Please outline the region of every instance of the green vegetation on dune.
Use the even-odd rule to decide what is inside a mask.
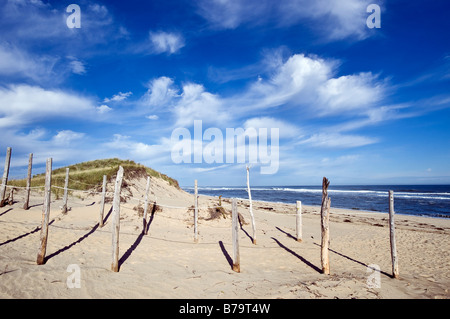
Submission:
[[[163,179],[173,186],[179,188],[178,181],[150,168],[130,160],[121,160],[116,157],[111,159],[104,159],[84,162],[52,170],[52,185],[62,187],[64,187],[66,168],[69,167],[69,188],[78,190],[101,189],[103,179],[103,175],[107,175],[107,180],[110,181],[115,177],[120,165],[124,168],[124,179],[130,179],[140,177],[150,176]],[[39,186],[43,186],[45,182],[45,173],[32,176],[31,187]],[[8,185],[26,187],[26,179],[20,180],[12,180],[8,181]],[[62,194],[62,190],[52,189],[58,195]]]

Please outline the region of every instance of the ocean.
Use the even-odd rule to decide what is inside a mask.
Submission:
[[[445,218],[450,218],[450,185],[395,185],[339,186],[329,185],[328,194],[331,199],[331,206],[337,208],[342,208],[389,213],[389,207],[388,190],[394,190],[394,210],[396,214],[401,214]],[[270,202],[289,203],[294,204],[297,200],[301,201],[303,205],[312,205],[321,206],[321,201],[322,191],[321,186],[266,186],[264,187],[252,187],[251,190],[252,199]],[[198,193],[201,195],[216,196],[222,195],[223,198],[233,198],[248,199],[248,196],[246,187],[198,187]],[[181,187],[189,193],[194,193],[194,187]]]

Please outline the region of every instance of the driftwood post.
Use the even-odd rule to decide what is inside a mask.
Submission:
[[[64,189],[63,202],[62,213],[65,214],[66,214],[68,209],[67,207],[68,195],[68,191],[69,173],[69,169],[67,166],[66,171],[65,182]]]
[[[252,208],[252,202],[250,185],[249,180],[249,166],[246,167],[247,171],[247,190],[249,198],[249,212],[251,216],[252,225],[252,229],[253,233],[252,240],[253,244],[256,244],[256,232],[255,221]]]
[[[119,272],[119,241],[120,219],[120,196],[123,174],[123,167],[119,165],[119,168],[116,179],[113,203],[112,220],[112,259],[111,270],[115,272]]]
[[[27,175],[26,194],[25,202],[23,208],[23,209],[28,210],[29,208],[29,200],[31,188],[32,161],[33,157],[33,153],[30,153],[29,156],[28,168]]]
[[[330,274],[329,255],[329,238],[330,240],[329,233],[329,213],[331,200],[328,196],[328,187],[330,183],[327,178],[323,177],[322,194],[321,217],[321,232],[322,236],[321,247],[321,258],[322,272],[325,274]]]
[[[392,262],[392,269],[393,277],[395,278],[399,278],[398,260],[396,246],[395,232],[394,217],[395,212],[394,209],[394,193],[391,189],[389,192],[389,215],[390,237],[391,254]]]
[[[40,238],[40,245],[37,257],[37,264],[41,265],[45,263],[45,257],[47,244],[48,234],[48,228],[50,211],[51,189],[52,160],[52,158],[48,158],[46,164],[45,184],[43,209],[42,216],[42,220]]]
[[[7,147],[7,151],[5,161],[4,171],[2,179],[2,184],[0,190],[0,207],[4,206],[4,202],[6,193],[6,187],[8,179],[10,165],[11,153],[11,147]]]
[[[103,175],[102,192],[102,198],[100,208],[100,215],[99,226],[102,227],[103,227],[103,218],[105,202],[106,190],[106,182],[107,176],[105,175]]]
[[[198,184],[197,180],[195,180],[195,184],[194,197],[195,195],[194,203],[195,207],[194,208],[194,242],[197,243],[198,241],[198,200]]]
[[[302,210],[301,201],[297,201],[296,204],[296,234],[297,240],[298,242],[302,242]]]
[[[143,234],[147,235],[148,232],[147,227],[147,221],[148,203],[148,198],[150,187],[150,176],[148,176],[147,179],[146,189],[145,198],[144,208],[143,221]]]
[[[237,206],[237,202],[235,198],[233,198],[232,203],[232,231],[233,253],[233,264],[232,269],[236,272],[240,272],[240,263],[239,242],[239,227]]]

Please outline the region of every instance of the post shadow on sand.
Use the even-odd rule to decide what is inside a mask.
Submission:
[[[151,224],[153,222],[154,216],[156,212],[157,205],[155,201],[153,204],[152,210],[150,214],[150,217],[148,223],[144,218],[143,221],[143,231],[146,236],[147,234]]]
[[[157,206],[155,201],[153,205],[153,206],[148,223],[144,220],[144,226],[143,230],[136,239],[135,241],[127,250],[118,261],[119,267],[119,272],[123,263],[130,257],[132,253],[138,246],[142,240],[143,238],[148,232],[150,226],[153,221],[155,213],[156,213],[156,208]]]
[[[41,227],[36,227],[35,229],[27,233],[21,235],[12,239],[10,239],[2,243],[0,243],[0,246],[13,242],[19,239],[23,238],[41,230]],[[50,225],[55,221],[54,219],[48,223]]]
[[[14,209],[12,208],[10,208],[6,210],[0,214],[0,216],[1,216],[11,211],[12,210]]]
[[[360,261],[354,259],[341,253],[329,248],[329,252],[330,251],[338,255],[356,263],[361,265],[365,267],[369,267],[369,265]],[[393,275],[380,270],[379,272],[389,277],[393,278]],[[320,247],[322,245],[315,243],[314,244]]]
[[[297,238],[295,237],[291,234],[283,230],[278,227],[276,227],[276,229],[285,234],[286,234],[286,236],[291,238],[297,241]]]
[[[99,227],[99,223],[96,223],[94,227],[87,233],[81,237],[79,239],[68,245],[49,255],[44,258],[44,264],[50,259],[69,249],[75,245],[82,242],[85,239],[95,232],[95,230]],[[105,223],[112,211],[112,206],[104,219],[104,221]],[[52,223],[54,221],[53,219]]]
[[[253,244],[253,239],[251,235],[243,228],[242,223],[240,223],[240,227],[241,229],[247,236],[251,241]]]
[[[228,253],[224,246],[223,242],[221,241],[219,241],[219,245],[226,259],[229,264],[231,269],[233,268],[233,261],[231,257]]]
[[[119,272],[123,263],[130,257],[132,253],[138,246],[142,240],[142,239],[145,235],[144,232],[141,232],[134,242],[122,256],[119,260],[118,262]]]
[[[273,237],[271,237],[279,246],[299,259],[307,265],[316,271],[320,273],[322,273],[322,270],[317,267],[303,257],[299,255],[298,254],[282,244],[282,243]]]

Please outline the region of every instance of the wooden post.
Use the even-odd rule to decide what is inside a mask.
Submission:
[[[249,179],[249,166],[246,167],[247,171],[247,190],[249,198],[249,212],[251,216],[252,225],[252,229],[253,233],[252,240],[253,244],[256,244],[256,230],[255,221],[252,208],[252,202],[250,186]]]
[[[148,198],[150,187],[150,176],[148,176],[147,179],[146,189],[145,198],[143,220],[143,231],[144,235],[147,235],[148,232],[147,227],[147,221],[148,203]]]
[[[8,203],[9,205],[13,205],[14,202],[13,195],[14,197],[13,193],[14,195],[14,190],[17,190],[14,188],[15,187],[11,188],[10,193],[8,199]]]
[[[321,217],[321,232],[322,236],[321,247],[321,258],[322,272],[325,274],[330,274],[329,255],[329,250],[328,252],[330,236],[329,235],[329,213],[331,200],[328,196],[327,190],[330,182],[324,176],[322,187],[322,194]]]
[[[45,188],[44,193],[44,202],[43,207],[41,228],[40,239],[40,245],[37,257],[37,264],[41,265],[45,263],[45,257],[47,244],[48,234],[48,228],[50,212],[51,188],[52,161],[52,158],[48,158],[46,162]]]
[[[67,166],[66,170],[65,183],[64,188],[63,205],[62,209],[62,213],[65,214],[67,213],[67,207],[68,195],[68,191],[69,173],[69,169]]]
[[[392,269],[393,277],[397,279],[399,278],[398,260],[396,246],[395,232],[394,217],[395,213],[394,208],[394,193],[391,189],[389,192],[389,215],[390,237],[391,254],[392,262]]]
[[[100,215],[99,226],[102,227],[104,226],[103,221],[104,208],[105,204],[106,188],[106,182],[107,176],[103,174],[102,194],[102,198],[100,208]]]
[[[198,184],[197,180],[195,180],[195,184],[194,197],[195,195],[194,204],[195,205],[194,212],[194,242],[197,243],[198,241]]]
[[[302,210],[301,201],[297,201],[296,204],[296,234],[297,240],[298,242],[302,242]]]
[[[232,231],[233,253],[233,264],[232,269],[236,272],[240,272],[240,263],[239,242],[239,227],[237,206],[237,202],[235,198],[233,198],[232,203]]]
[[[119,165],[119,168],[116,179],[113,203],[112,220],[112,259],[111,270],[115,272],[119,272],[119,241],[120,219],[120,196],[123,174],[123,167]]]
[[[29,208],[29,200],[31,188],[32,161],[33,157],[33,153],[31,153],[29,154],[28,171],[27,175],[26,194],[25,202],[23,208],[23,209],[28,210]]]
[[[0,190],[0,207],[4,206],[4,202],[6,193],[6,187],[8,179],[10,165],[11,153],[11,147],[7,147],[7,151],[5,161],[4,171],[2,179],[2,184]]]

